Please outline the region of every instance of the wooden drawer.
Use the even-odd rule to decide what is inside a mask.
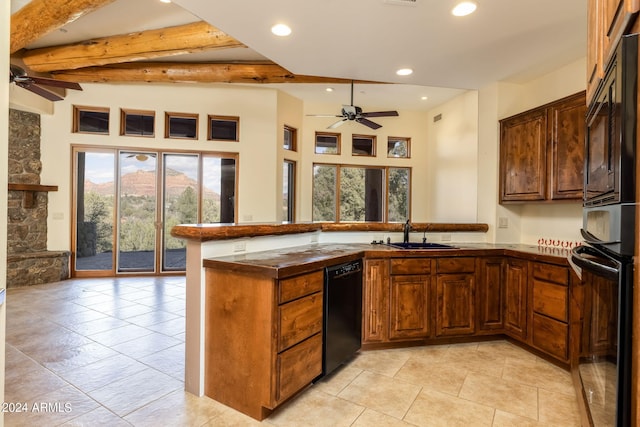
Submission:
[[[278,352],[286,349],[292,346],[318,332],[322,331],[323,311],[323,293],[319,292],[277,307],[278,309]]]
[[[312,337],[293,347],[282,353],[277,356],[275,401],[274,405],[286,399],[302,389],[307,385],[322,372],[322,334],[318,333]]]
[[[431,260],[428,258],[404,258],[400,259],[391,259],[391,274],[426,274],[430,273]]]
[[[464,257],[460,258],[453,257],[449,258],[438,258],[436,270],[438,274],[443,273],[471,273],[475,271],[475,258]]]
[[[324,278],[324,274],[322,270],[314,272],[282,280],[279,282],[278,293],[278,300],[280,304],[323,290]]]
[[[534,313],[533,316],[532,341],[534,346],[555,357],[564,361],[568,360],[568,325],[550,318]]]
[[[568,287],[534,279],[533,282],[533,311],[544,314],[559,321],[568,322],[568,312],[567,308],[568,300]]]
[[[532,263],[533,267],[532,272],[533,277],[539,279],[550,282],[556,283],[562,285],[567,286],[569,282],[569,270],[565,267],[542,263]]]

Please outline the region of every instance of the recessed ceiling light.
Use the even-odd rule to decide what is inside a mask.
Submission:
[[[413,72],[413,70],[409,68],[401,68],[403,69],[398,69],[396,72],[397,75],[402,76],[407,76],[412,74]]]
[[[426,100],[429,98],[427,96],[423,96],[422,95],[421,100]]]
[[[331,87],[327,87],[325,90],[328,92],[332,92],[335,90]]]
[[[276,24],[271,28],[271,32],[274,34],[278,36],[286,36],[290,35],[292,31],[290,27],[284,24]]]
[[[159,0],[163,3],[171,3],[171,0]]]
[[[476,2],[470,1],[464,1],[458,4],[453,8],[451,13],[455,16],[464,16],[468,15],[472,13],[476,10],[477,6]]]

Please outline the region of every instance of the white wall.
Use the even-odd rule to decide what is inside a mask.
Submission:
[[[427,167],[428,181],[424,191],[428,200],[425,219],[431,222],[476,222],[478,215],[477,209],[478,201],[478,91],[468,91],[444,104],[428,112]],[[432,119],[438,114],[442,118],[436,122]]]
[[[55,115],[42,114],[42,134],[41,153],[43,165],[41,180],[42,184],[59,186],[59,191],[49,194],[48,249],[53,250],[69,249],[71,193],[71,146],[78,144],[98,146],[122,146],[151,149],[200,150],[240,153],[238,183],[239,193],[238,220],[242,222],[271,222],[275,220],[281,201],[276,197],[281,191],[274,170],[281,170],[276,147],[278,130],[277,91],[270,89],[251,89],[239,86],[189,85],[118,85],[84,84],[84,92],[69,91],[65,100],[55,103]],[[73,105],[110,107],[110,135],[97,135],[71,133]],[[156,136],[152,138],[119,136],[120,108],[151,110],[156,112]],[[164,115],[165,111],[191,113],[199,113],[199,139],[195,141],[171,139],[164,139]],[[239,142],[207,141],[207,114],[240,116]]]
[[[507,205],[497,205],[498,191],[499,120],[586,89],[586,59],[581,59],[540,78],[522,85],[503,82],[491,84],[480,90],[479,127],[479,166],[478,181],[479,203],[479,219],[490,224],[489,241],[512,243],[537,244],[539,238],[544,238],[571,241],[581,240],[579,232],[582,220],[582,207],[580,202],[553,204],[530,203]],[[498,229],[496,225],[500,217],[507,218],[509,225],[507,229]]]

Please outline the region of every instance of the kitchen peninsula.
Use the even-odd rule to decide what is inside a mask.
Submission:
[[[257,419],[264,419],[274,409],[308,385],[320,374],[322,349],[321,335],[323,274],[324,267],[356,259],[364,259],[363,323],[362,348],[366,349],[486,339],[505,335],[534,352],[568,369],[578,341],[571,339],[574,324],[579,322],[580,283],[567,265],[567,250],[524,245],[504,245],[481,243],[454,243],[455,249],[427,250],[397,249],[384,244],[332,242],[339,239],[330,232],[400,233],[403,224],[283,224],[279,225],[182,225],[174,228],[171,234],[188,240],[187,287],[186,387],[193,394],[206,394]],[[219,256],[206,243],[233,239],[233,247],[249,236],[264,236],[258,251]],[[412,224],[413,232],[487,232],[485,224],[428,224]],[[289,324],[282,318],[292,314],[298,319]]]

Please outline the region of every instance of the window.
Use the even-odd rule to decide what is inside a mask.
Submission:
[[[165,138],[188,139],[198,139],[198,114],[177,113],[167,112],[165,114]]]
[[[73,106],[73,119],[72,132],[77,133],[91,133],[109,135],[109,108],[78,106]]]
[[[367,166],[325,165],[315,164],[313,171],[313,221],[358,222],[403,222],[409,219],[410,209],[410,168],[374,167]],[[339,208],[335,201],[339,200]]]
[[[284,125],[284,141],[283,148],[287,150],[297,151],[297,129]]]
[[[396,137],[389,137],[387,147],[387,157],[394,158],[410,158],[410,138]]]
[[[295,204],[295,162],[286,159],[283,164],[283,204],[282,206],[283,210],[282,221],[295,222],[295,216],[294,208]]]
[[[209,125],[208,134],[208,140],[239,141],[239,117],[223,116],[217,116],[209,115],[208,118]]]
[[[376,136],[353,135],[352,140],[352,156],[375,156],[376,154],[375,146],[376,146]]]
[[[336,212],[336,198],[337,190],[336,186],[337,180],[337,166],[331,165],[314,165],[313,170],[313,210],[312,217],[313,221],[337,221]]]
[[[128,110],[122,109],[121,112],[121,128],[120,135],[135,136],[153,137],[154,135],[155,112],[151,111]]]
[[[315,154],[340,154],[340,134],[334,133],[330,133],[316,132],[315,143]]]

